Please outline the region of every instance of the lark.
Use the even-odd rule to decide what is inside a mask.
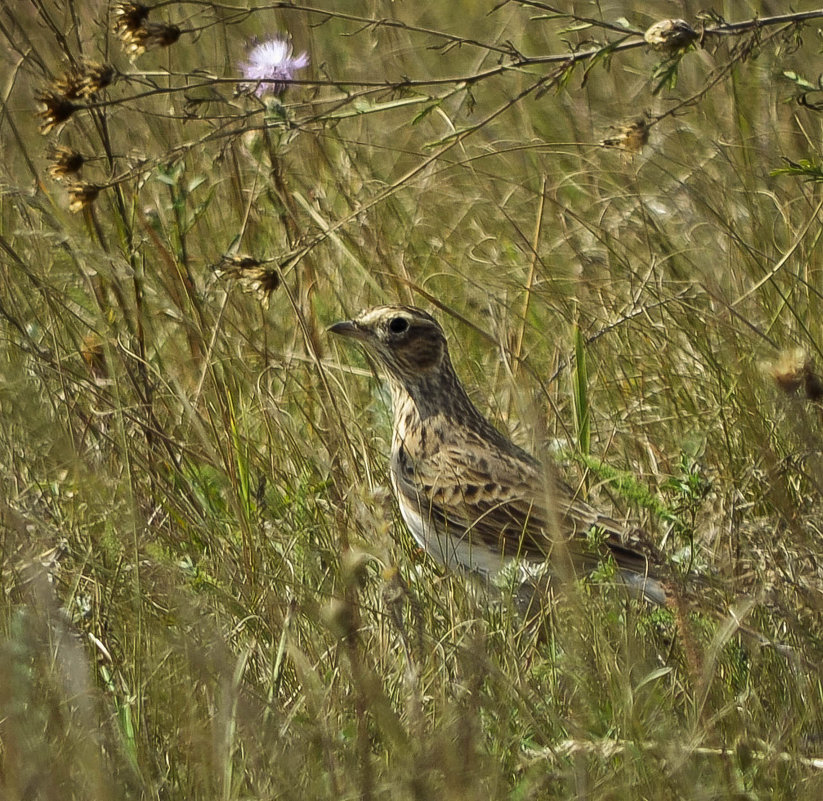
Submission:
[[[592,507],[557,476],[553,465],[534,458],[495,428],[475,407],[453,369],[444,332],[435,319],[423,310],[408,306],[379,306],[363,311],[357,318],[332,325],[328,331],[357,341],[379,362],[389,382],[394,410],[390,468],[391,480],[403,519],[417,543],[440,564],[492,580],[511,560],[549,566],[553,574],[569,578],[612,559],[618,575],[634,593],[661,605],[667,601],[664,581],[656,577],[647,549],[637,546],[626,527]]]

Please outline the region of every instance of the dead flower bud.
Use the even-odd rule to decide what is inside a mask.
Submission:
[[[814,370],[813,360],[808,352],[802,346],[782,352],[776,361],[768,365],[768,369],[779,388],[787,394],[794,394],[802,387],[806,397],[810,400],[819,402],[823,397],[823,380]]]
[[[146,51],[154,47],[167,47],[177,42],[181,34],[180,28],[175,25],[160,23],[145,22],[143,26],[127,32],[121,36],[127,51],[133,59],[141,55]]]
[[[68,146],[56,145],[50,148],[48,155],[52,162],[48,168],[49,175],[56,180],[62,180],[68,176],[78,172],[83,166],[85,159],[79,152]]]
[[[615,134],[602,140],[600,144],[604,147],[615,148],[620,149],[632,154],[639,153],[648,142],[649,136],[649,124],[643,119],[639,119],[631,123],[614,127]]]
[[[40,132],[45,135],[55,127],[67,121],[78,107],[74,104],[63,94],[50,90],[46,90],[36,95],[36,99],[43,107],[38,113],[42,120],[40,127]]]
[[[138,3],[124,2],[115,4],[112,9],[113,23],[114,32],[121,38],[126,34],[143,27],[148,17],[150,9],[148,6]]]
[[[115,72],[113,66],[100,64],[92,61],[84,61],[81,66],[69,70],[53,83],[57,92],[69,99],[86,98],[92,98],[97,93],[111,84],[114,78]]]
[[[787,394],[794,394],[804,382],[806,376],[811,370],[812,363],[810,355],[802,347],[796,347],[782,352],[776,361],[768,365],[769,371],[779,388]]]
[[[645,42],[653,49],[671,54],[684,50],[690,46],[699,38],[699,34],[684,19],[666,19],[649,26],[644,35]]]
[[[100,192],[100,187],[86,182],[78,182],[67,187],[69,198],[69,210],[74,213],[78,212],[86,208],[90,208],[97,198]]]
[[[268,309],[271,296],[280,285],[281,279],[277,268],[246,255],[236,255],[234,256],[224,256],[215,269],[218,277],[229,280],[236,280],[240,285],[242,291],[251,294],[256,294],[264,308]]]
[[[115,69],[111,65],[88,61],[83,63],[83,75],[82,84],[80,88],[80,97],[92,98],[99,92],[107,87],[113,82],[115,75]]]

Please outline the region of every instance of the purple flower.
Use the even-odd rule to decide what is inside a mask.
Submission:
[[[260,97],[268,93],[279,95],[283,93],[287,83],[293,80],[295,71],[309,65],[309,55],[304,52],[294,57],[291,43],[284,38],[274,37],[254,46],[248,56],[248,61],[240,63],[240,69],[247,80],[257,82],[256,86],[247,85],[246,88],[252,90]]]

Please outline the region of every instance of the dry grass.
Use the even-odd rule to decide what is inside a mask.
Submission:
[[[0,9],[5,44],[0,166],[0,794],[7,799],[122,798],[811,798],[821,797],[821,546],[823,452],[818,372],[821,353],[820,165],[815,21],[800,29],[787,22],[712,37],[681,57],[676,85],[652,94],[666,56],[640,45],[571,66],[547,58],[621,39],[617,29],[578,26],[535,5],[350,3],[344,9],[169,3],[150,10],[153,28],[140,32],[140,14],[115,21],[102,0],[35,1]],[[643,520],[675,562],[714,571],[731,609],[783,650],[740,640],[733,614],[651,612],[595,578],[559,594],[536,628],[525,624],[506,594],[492,602],[415,551],[387,492],[388,400],[359,355],[328,343],[324,326],[371,303],[400,300],[434,309],[450,336],[455,363],[480,407],[530,449],[559,448],[571,480],[585,479],[594,500]],[[235,92],[248,42],[284,30],[313,61],[278,103]],[[620,3],[577,11],[641,31],[666,16],[669,5]],[[641,117],[649,137],[636,153],[598,144]],[[747,19],[749,7],[731,2],[722,11],[729,20]],[[686,3],[678,13],[696,25],[697,4]]]

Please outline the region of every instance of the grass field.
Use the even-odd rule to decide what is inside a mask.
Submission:
[[[417,3],[358,0],[342,3],[168,2],[117,17],[105,0],[33,0],[0,5],[2,58],[0,202],[0,798],[16,799],[819,799],[823,793],[823,405],[823,296],[820,54],[823,18],[727,26],[787,11],[784,3],[590,3],[482,2]],[[417,551],[389,495],[389,398],[362,353],[325,335],[326,326],[374,303],[414,303],[434,313],[447,331],[455,365],[479,408],[526,449],[555,452],[563,473],[597,505],[642,524],[678,570],[710,576],[718,591],[681,609],[652,610],[609,584],[606,569],[559,590],[536,626],[525,623],[509,590],[490,596]],[[281,95],[244,82],[241,69],[254,42],[280,33],[311,58]],[[641,32],[672,15],[708,31],[684,53],[654,51]],[[777,648],[739,635],[742,622]]]

